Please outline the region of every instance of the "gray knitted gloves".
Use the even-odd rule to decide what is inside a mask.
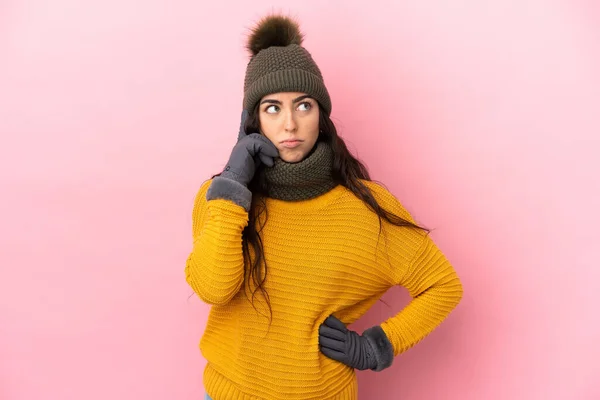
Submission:
[[[393,348],[383,329],[379,325],[368,329],[361,335],[353,331],[348,330],[342,321],[331,315],[324,322],[319,329],[319,343],[321,352],[326,356],[358,370],[363,370],[370,369],[376,371],[380,371],[392,365],[394,355]]]
[[[223,172],[219,176],[214,178],[207,192],[206,197],[207,200],[218,199],[223,199],[230,200],[243,207],[248,211],[250,208],[252,198],[252,194],[247,187],[254,175],[257,168],[261,162],[270,168],[274,163],[274,158],[279,156],[278,151],[274,144],[265,137],[258,133],[254,133],[246,135],[244,131],[244,126],[248,113],[245,109],[242,113],[239,133],[237,142],[232,151],[228,162]]]

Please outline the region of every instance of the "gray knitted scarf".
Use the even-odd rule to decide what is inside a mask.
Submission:
[[[262,168],[261,174],[268,184],[269,188],[267,195],[269,197],[286,201],[295,201],[306,200],[317,197],[333,189],[336,185],[332,177],[333,153],[330,145],[324,142],[318,142],[312,152],[303,160],[297,163],[287,163],[279,158],[275,160],[274,166],[270,168]]]

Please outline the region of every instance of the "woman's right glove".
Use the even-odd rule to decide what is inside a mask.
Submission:
[[[230,200],[243,207],[248,211],[252,200],[252,193],[247,188],[261,162],[270,168],[274,163],[274,158],[279,156],[278,151],[274,144],[264,136],[258,133],[253,133],[249,135],[245,135],[244,128],[245,122],[248,116],[248,112],[245,109],[242,113],[240,126],[239,139],[232,151],[228,162],[224,170],[219,176],[214,178],[207,192],[206,200],[219,199],[223,199]]]

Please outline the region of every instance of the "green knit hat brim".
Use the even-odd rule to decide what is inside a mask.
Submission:
[[[330,97],[326,87],[320,77],[310,72],[300,69],[284,69],[272,72],[265,75],[256,80],[245,90],[245,94],[243,102],[244,109],[251,112],[262,97],[270,94],[282,92],[300,92],[308,94],[316,100],[330,117],[332,107]]]

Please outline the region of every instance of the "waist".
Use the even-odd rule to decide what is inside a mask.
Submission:
[[[274,376],[270,377],[268,371],[269,365],[264,366],[264,371],[257,370],[254,379],[245,380],[243,376],[236,374],[236,365],[226,366],[215,365],[209,361],[206,366],[204,373],[204,386],[207,392],[213,400],[358,400],[358,385],[354,370],[345,367],[346,373],[341,376],[314,380],[314,373],[306,376],[290,373],[288,377]]]

